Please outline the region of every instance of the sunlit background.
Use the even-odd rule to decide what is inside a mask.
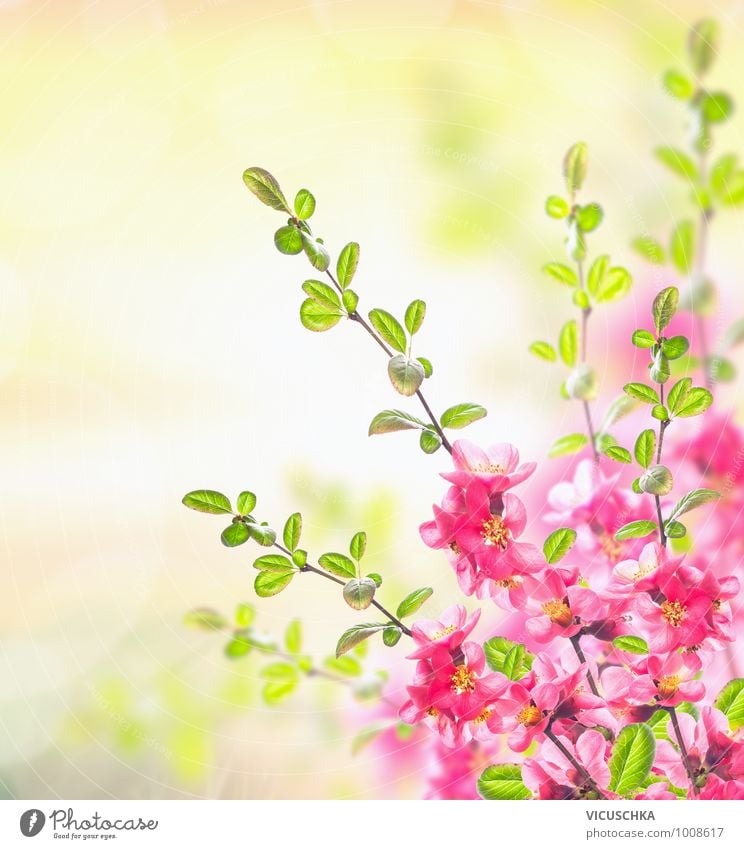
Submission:
[[[0,535],[3,587],[0,603],[0,793],[22,797],[402,797],[420,795],[420,776],[387,772],[371,748],[351,755],[352,738],[370,719],[343,687],[310,679],[276,709],[261,703],[260,658],[226,659],[221,636],[186,629],[183,612],[203,604],[231,615],[239,601],[253,601],[253,550],[220,546],[220,517],[198,516],[180,506],[183,493],[201,487],[258,493],[260,517],[279,525],[294,509],[303,511],[310,551],[342,550],[361,526],[370,534],[368,566],[386,576],[379,597],[393,605],[409,590],[424,583],[435,588],[431,613],[460,598],[444,558],[421,545],[416,528],[442,490],[437,473],[448,458],[423,456],[410,433],[367,438],[367,423],[381,408],[409,404],[391,390],[378,349],[352,324],[314,335],[299,326],[300,282],[311,274],[303,257],[280,257],[271,240],[282,217],[257,203],[241,182],[243,168],[258,164],[274,172],[289,196],[307,186],[318,199],[313,225],[333,253],[353,238],[363,246],[355,285],[365,310],[378,305],[400,314],[414,296],[430,305],[417,352],[435,362],[427,393],[436,409],[472,399],[490,410],[468,435],[481,442],[509,440],[543,464],[552,439],[581,426],[580,410],[559,398],[556,374],[525,351],[534,338],[553,338],[570,305],[539,268],[563,252],[561,226],[544,215],[544,197],[561,189],[561,154],[577,138],[591,146],[586,199],[602,202],[607,219],[590,244],[631,267],[637,284],[623,306],[595,312],[590,349],[608,398],[625,379],[622,357],[606,345],[615,321],[629,328],[660,284],[680,281],[645,266],[628,245],[641,232],[665,238],[688,202],[686,189],[652,160],[654,145],[686,143],[684,108],[663,93],[659,75],[683,59],[687,27],[703,13],[722,22],[722,50],[712,78],[744,103],[743,3],[521,0],[509,3],[463,0],[250,0],[100,0],[96,2],[3,0],[0,4],[2,116],[0,175]],[[302,616],[306,649],[321,665],[341,631],[359,618],[327,583],[303,575],[281,596],[258,603],[258,626],[279,638],[292,616]],[[730,212],[714,222],[708,263],[728,318],[742,312],[741,214]],[[374,650],[364,663],[403,681],[403,648]],[[744,119],[741,114],[715,134],[720,150],[742,150]],[[737,403],[737,381],[717,391],[717,404]],[[542,500],[539,476],[526,488],[533,504]]]

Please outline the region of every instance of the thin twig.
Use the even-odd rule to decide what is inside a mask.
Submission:
[[[586,657],[580,644],[580,635],[577,634],[570,638],[570,641],[575,651],[580,662],[583,664],[587,663]],[[586,673],[587,681],[594,695],[599,697],[599,692],[595,681],[590,671],[587,666]]]
[[[699,793],[699,789],[696,785],[695,778],[689,759],[689,755],[684,742],[676,713],[675,708],[670,706],[666,708],[670,716],[679,747],[682,760],[689,780],[693,795],[697,796]]]
[[[590,774],[583,765],[579,763],[571,753],[555,735],[549,726],[545,732],[546,735],[569,761],[576,770],[582,776],[592,789],[600,798],[605,799],[606,797]]]

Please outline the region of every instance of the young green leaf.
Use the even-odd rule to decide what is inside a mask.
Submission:
[[[336,268],[337,274],[337,278],[339,285],[342,289],[346,289],[352,281],[358,265],[360,250],[359,244],[355,242],[349,242],[342,250],[339,255]]]
[[[433,366],[430,360],[426,358],[422,357],[416,357],[417,361],[420,363],[424,370],[425,378],[430,378],[433,373]]]
[[[627,269],[623,267],[613,267],[604,275],[600,284],[596,296],[597,303],[609,303],[617,301],[626,295],[630,290],[632,286],[632,277]]]
[[[260,525],[252,524],[248,524],[247,527],[249,528],[252,538],[260,545],[267,547],[274,545],[276,538],[276,532],[272,529],[264,524]]]
[[[374,328],[383,340],[393,348],[401,353],[405,353],[406,349],[406,335],[403,328],[394,316],[385,310],[379,309],[373,309],[369,314],[369,318]]]
[[[184,624],[190,627],[208,631],[218,631],[228,627],[228,621],[221,614],[210,608],[202,607],[193,609],[187,612],[184,617]]]
[[[271,554],[258,557],[253,564],[254,568],[264,571],[273,571],[282,572],[293,569],[293,564],[286,556],[278,554]]]
[[[350,553],[352,558],[357,561],[360,561],[363,557],[365,553],[367,544],[367,534],[363,531],[355,533],[350,542]]]
[[[253,643],[244,634],[236,633],[228,642],[224,648],[224,652],[227,657],[232,660],[240,659],[249,653],[253,647]]]
[[[419,419],[403,411],[397,410],[384,410],[375,416],[369,426],[368,435],[380,434],[412,429],[426,429],[427,425]]]
[[[302,549],[296,549],[292,554],[292,563],[296,566],[301,569],[306,565],[307,561],[307,551]]]
[[[689,340],[684,336],[678,335],[664,340],[661,345],[662,353],[669,359],[677,359],[683,356],[689,348]]]
[[[353,626],[344,632],[337,643],[335,655],[338,658],[374,634],[388,627],[388,623],[366,623]]]
[[[593,203],[580,207],[576,211],[576,218],[579,228],[585,233],[593,232],[599,225],[603,218],[603,211],[600,205],[596,203]]]
[[[256,505],[257,501],[255,494],[249,491],[242,491],[239,495],[236,502],[238,513],[244,516],[249,515]]]
[[[255,618],[255,608],[251,605],[242,601],[236,606],[235,621],[239,628],[247,628],[251,625]]]
[[[503,673],[507,657],[510,653],[518,644],[504,637],[497,636],[490,639],[483,644],[483,648],[488,666],[494,671]],[[521,654],[521,666],[519,670],[519,678],[524,677],[531,668],[534,656],[524,651]]]
[[[287,651],[293,654],[298,654],[302,648],[302,627],[299,619],[292,619],[288,625],[285,632],[285,644]]]
[[[340,553],[330,552],[320,556],[318,562],[321,567],[332,574],[345,578],[354,578],[356,575],[356,568],[354,563],[345,555]]]
[[[306,189],[300,189],[296,195],[294,203],[295,213],[298,218],[305,220],[309,219],[315,211],[316,203],[314,196]]]
[[[327,306],[314,298],[308,298],[301,303],[300,314],[301,322],[305,328],[314,332],[321,332],[329,330],[337,324],[343,316],[343,311],[339,308]]]
[[[419,442],[422,451],[427,454],[433,454],[442,446],[442,440],[438,433],[430,429],[426,429],[421,432]]]
[[[560,332],[558,347],[561,358],[567,367],[573,367],[576,363],[578,351],[578,334],[576,320],[570,320],[564,324]]]
[[[252,167],[245,170],[243,174],[243,180],[248,189],[264,204],[289,215],[291,214],[288,204],[276,179],[265,169],[258,167]]]
[[[358,579],[353,577],[345,586],[343,590],[343,598],[349,606],[356,610],[364,610],[370,606],[373,600],[376,589],[376,584],[372,579],[366,578]]]
[[[654,300],[652,308],[652,315],[658,335],[669,324],[677,309],[679,298],[679,293],[677,287],[667,287],[659,292]]]
[[[280,227],[274,234],[274,243],[278,251],[286,255],[295,255],[300,253],[303,248],[303,243],[301,233],[293,224]]]
[[[576,453],[588,444],[588,439],[584,434],[574,433],[558,439],[552,446],[549,451],[548,456],[552,458]]]
[[[284,527],[283,534],[284,545],[290,552],[294,552],[299,544],[302,526],[302,515],[298,512],[290,515]]]
[[[285,571],[271,570],[262,570],[256,576],[254,583],[254,587],[256,592],[259,597],[270,597],[276,595],[287,587],[293,578],[296,570],[291,567]]]
[[[572,197],[582,186],[587,173],[588,159],[588,151],[586,143],[582,142],[577,142],[567,152],[564,158],[563,165],[563,171],[567,189]]]
[[[671,372],[669,362],[661,349],[659,349],[653,359],[649,373],[650,379],[656,383],[663,384],[669,379]]]
[[[646,429],[639,434],[634,447],[634,455],[637,462],[645,469],[651,465],[656,447],[656,434],[654,430],[650,429]]]
[[[687,533],[687,529],[685,525],[675,520],[668,521],[664,524],[666,536],[671,539],[680,539],[685,537]]]
[[[529,351],[539,358],[549,362],[553,362],[556,360],[557,356],[555,349],[549,343],[542,341],[534,341],[529,347]]]
[[[229,499],[220,492],[203,489],[190,492],[183,497],[182,502],[186,507],[196,511],[211,514],[228,514],[232,513],[232,509]]]
[[[660,400],[656,391],[651,387],[644,383],[627,383],[623,388],[627,395],[634,398],[649,404],[659,404]]]
[[[654,152],[657,158],[671,170],[678,175],[690,181],[695,181],[698,176],[697,168],[691,158],[684,152],[675,148],[666,146],[656,148]]]
[[[713,396],[708,390],[701,387],[696,387],[689,390],[683,400],[679,401],[672,413],[678,417],[689,417],[699,415],[709,408],[713,401]]]
[[[415,394],[423,382],[425,376],[423,368],[420,363],[402,354],[398,354],[390,359],[388,363],[388,375],[393,386],[399,394],[409,397]]]
[[[724,92],[706,92],[701,97],[699,105],[704,120],[711,123],[719,123],[727,120],[731,115],[733,111],[733,100]]]
[[[378,588],[381,586],[383,581],[381,575],[374,573],[369,573],[365,576],[373,580]]]
[[[626,449],[618,445],[611,445],[606,448],[603,453],[612,460],[626,464],[630,464],[632,461],[631,453]]]
[[[604,254],[597,257],[590,267],[587,276],[587,290],[592,297],[596,296],[602,283],[605,274],[609,265],[610,259],[609,255]]]
[[[411,336],[415,335],[422,325],[426,312],[426,305],[424,301],[416,299],[406,309],[404,320],[406,327]]]
[[[575,289],[572,295],[572,301],[575,306],[582,310],[590,308],[591,304],[589,297],[586,291],[582,289]]]
[[[656,339],[654,335],[648,331],[640,329],[633,332],[632,337],[632,344],[639,348],[649,348],[656,344]]]
[[[524,671],[523,662],[525,654],[525,647],[521,644],[516,644],[507,653],[504,659],[503,674],[509,679],[514,681],[522,678],[525,673]]]
[[[564,264],[556,262],[550,262],[543,266],[543,271],[561,283],[568,286],[575,287],[579,285],[578,278],[575,271],[568,266]]]
[[[654,735],[650,728],[643,723],[636,723],[625,727],[620,733],[613,747],[611,756],[608,763],[611,777],[609,789],[621,796],[629,795],[645,780],[649,773],[653,764],[656,748]]]
[[[695,91],[695,87],[694,82],[677,70],[669,69],[663,76],[663,84],[666,91],[673,96],[679,99],[688,99],[692,97]]]
[[[547,563],[552,564],[558,562],[565,556],[575,543],[577,535],[575,530],[568,528],[559,528],[548,536],[543,545],[543,552]]]
[[[546,212],[550,217],[558,219],[564,219],[569,213],[570,209],[567,201],[561,197],[556,195],[551,195],[546,200],[545,208]]]
[[[730,727],[732,731],[736,731],[744,725],[744,678],[737,678],[731,680],[722,690],[718,696],[715,703],[716,708],[726,715]]]
[[[456,429],[461,429],[467,426],[473,422],[483,418],[487,415],[486,409],[479,405],[471,403],[462,403],[451,407],[444,411],[439,422],[443,428]]]
[[[626,524],[619,529],[614,535],[616,540],[621,541],[627,539],[643,538],[658,530],[658,526],[653,522],[649,520],[637,520]]]
[[[303,231],[301,231],[302,244],[305,253],[313,268],[324,273],[329,268],[330,262],[330,256],[327,250],[321,242]]]
[[[403,632],[398,626],[390,626],[385,628],[382,636],[384,644],[389,647],[395,646],[399,641]]]
[[[691,28],[688,40],[688,51],[693,69],[698,75],[702,75],[709,70],[718,52],[719,25],[713,18],[704,18],[699,21]]]
[[[686,397],[692,385],[692,379],[685,377],[675,383],[672,387],[668,395],[667,401],[668,407],[671,413],[675,413],[677,408]]]
[[[250,534],[249,530],[243,522],[235,522],[223,530],[221,537],[222,544],[228,547],[236,547],[241,545],[248,541]]]
[[[342,305],[339,297],[335,290],[327,284],[320,281],[310,279],[305,281],[302,285],[302,289],[306,294],[331,311],[340,313]]]
[[[416,613],[420,608],[433,593],[433,589],[428,587],[415,590],[403,599],[398,606],[396,614],[397,618],[401,619]]]
[[[677,519],[682,515],[702,505],[716,500],[720,497],[720,493],[714,490],[702,488],[696,489],[688,493],[680,499],[672,510],[666,522],[671,522]]]
[[[674,230],[671,236],[670,243],[670,253],[672,260],[678,271],[682,274],[688,274],[693,266],[694,256],[694,226],[692,221],[686,220],[680,222]]]
[[[649,467],[647,471],[639,478],[639,487],[643,492],[657,496],[665,496],[669,494],[673,487],[673,479],[671,471],[664,465],[657,464]]]
[[[634,654],[648,654],[649,648],[645,639],[637,636],[627,635],[615,638],[612,642],[617,649]]]
[[[346,289],[343,293],[342,298],[342,303],[348,314],[350,314],[355,312],[357,308],[359,300],[357,293],[350,289]]]
[[[481,797],[488,800],[524,800],[532,798],[532,794],[522,781],[521,766],[517,764],[505,764],[501,765],[493,765],[486,768],[478,780],[477,785],[478,792]]]
[[[647,236],[639,236],[634,239],[631,246],[646,260],[654,264],[663,264],[665,260],[665,253],[661,244],[652,238]]]

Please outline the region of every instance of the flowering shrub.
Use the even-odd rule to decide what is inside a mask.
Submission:
[[[220,492],[198,489],[183,498],[187,508],[231,518],[220,539],[230,548],[253,540],[268,551],[255,560],[255,593],[264,599],[283,591],[300,576],[314,575],[336,584],[346,605],[374,616],[341,634],[333,660],[320,670],[302,653],[299,623],[290,623],[283,650],[254,631],[251,608],[242,607],[234,627],[212,610],[191,611],[190,620],[205,627],[231,630],[227,653],[238,658],[254,648],[277,657],[263,672],[269,702],[287,697],[303,674],[322,674],[339,681],[359,667],[365,641],[378,635],[387,647],[405,640],[411,665],[405,702],[393,706],[403,724],[429,729],[437,756],[428,797],[473,797],[478,767],[477,792],[487,799],[744,798],[744,678],[718,681],[738,629],[732,605],[741,589],[735,572],[742,555],[741,513],[744,488],[744,438],[728,417],[716,410],[694,431],[685,431],[685,420],[704,415],[712,404],[714,384],[734,371],[724,352],[744,338],[744,324],[735,324],[712,354],[705,335],[714,289],[704,270],[707,229],[717,208],[744,202],[744,173],[729,154],[708,167],[712,128],[733,110],[727,94],[708,91],[701,82],[715,55],[716,25],[707,19],[691,30],[689,52],[694,80],[675,70],[664,75],[668,92],[688,103],[694,124],[693,154],[661,147],[657,157],[690,184],[699,221],[682,220],[672,235],[669,252],[677,272],[691,277],[683,299],[677,286],[664,286],[652,301],[645,326],[635,330],[627,343],[648,354],[647,381],[629,380],[597,426],[594,406],[599,388],[588,345],[591,314],[623,298],[633,286],[630,272],[604,255],[591,257],[589,243],[604,217],[599,204],[578,202],[587,174],[587,146],[575,143],[564,158],[565,194],[547,197],[546,212],[565,226],[568,261],[545,264],[544,271],[568,289],[576,315],[561,326],[556,345],[537,340],[529,348],[539,359],[566,368],[561,393],[582,408],[583,430],[559,438],[549,455],[581,454],[571,480],[557,480],[548,493],[544,521],[554,528],[540,546],[524,537],[528,513],[518,488],[535,470],[509,442],[482,447],[449,434],[487,415],[479,403],[458,403],[436,416],[422,390],[434,373],[431,361],[412,352],[427,309],[422,299],[410,302],[402,321],[380,307],[363,314],[354,288],[361,248],[353,241],[340,250],[333,271],[329,250],[308,224],[317,204],[309,190],[300,189],[291,207],[275,178],[262,168],[249,168],[242,177],[257,199],[288,217],[273,238],[280,253],[304,255],[325,280],[305,279],[299,319],[310,332],[330,331],[344,319],[358,325],[385,354],[390,381],[397,394],[418,401],[421,417],[397,408],[381,411],[368,426],[370,435],[413,429],[425,454],[447,453],[439,504],[419,529],[423,544],[443,552],[465,597],[476,597],[486,605],[470,614],[462,604],[411,622],[433,591],[416,588],[393,608],[383,605],[382,575],[363,572],[366,533],[355,533],[346,552],[323,552],[314,563],[301,544],[302,517],[296,512],[287,519],[281,536],[256,514],[256,495],[244,490],[234,504]],[[480,643],[472,637],[477,623],[500,609],[508,612],[511,628]],[[670,331],[684,309],[693,315],[697,348],[693,357],[689,336]],[[646,234],[634,243],[651,262],[664,262],[665,250]],[[646,422],[632,432],[624,425],[625,448],[613,433],[621,419],[639,411]],[[684,522],[699,507],[709,512],[695,539]],[[636,468],[628,487],[623,466]],[[381,691],[382,678],[366,688]]]

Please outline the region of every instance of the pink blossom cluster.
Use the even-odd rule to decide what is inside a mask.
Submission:
[[[627,725],[652,722],[658,740],[649,776],[634,798],[744,798],[744,731],[732,731],[727,716],[712,704],[721,685],[734,676],[732,669],[713,674],[736,636],[735,602],[740,584],[733,574],[742,559],[742,534],[721,534],[725,545],[696,547],[695,553],[674,556],[658,542],[614,540],[614,530],[633,519],[648,518],[648,505],[589,460],[580,461],[572,481],[560,481],[550,489],[546,522],[577,530],[576,545],[564,561],[549,564],[540,548],[522,539],[528,511],[512,490],[535,471],[534,463],[520,464],[516,448],[503,443],[484,450],[462,439],[453,446],[454,470],[441,475],[450,485],[432,520],[420,526],[424,543],[445,552],[464,594],[491,600],[509,614],[510,633],[519,633],[525,651],[515,671],[488,662],[489,640],[483,645],[472,639],[481,611],[469,616],[461,604],[447,609],[438,620],[422,620],[413,625],[415,671],[399,716],[407,723],[428,725],[444,745],[460,748],[464,754],[450,763],[471,762],[474,746],[492,750],[501,739],[520,762],[523,784],[538,798],[618,798],[611,788],[609,761],[614,741]],[[728,466],[705,440],[731,446],[740,436],[734,425],[717,422],[679,459],[695,483],[725,474]],[[743,473],[723,489],[724,522],[741,521]]]

